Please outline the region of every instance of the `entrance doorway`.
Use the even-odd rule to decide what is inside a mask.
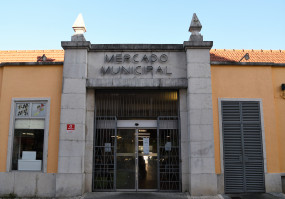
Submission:
[[[158,120],[116,120],[116,117],[96,117],[96,130],[94,134],[93,184],[93,191],[170,191],[181,191],[180,152],[180,140],[177,117],[158,117]]]
[[[161,191],[181,191],[180,146],[179,120],[178,113],[178,92],[174,90],[96,90],[95,95],[95,110],[94,133],[92,190],[95,191]]]
[[[117,129],[117,163],[116,184],[117,190],[140,191],[154,191],[158,189],[158,174],[157,170],[158,166],[157,149],[157,129],[143,129],[138,128],[134,129]]]

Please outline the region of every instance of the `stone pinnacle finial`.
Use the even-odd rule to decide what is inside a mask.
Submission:
[[[196,14],[197,13],[194,13],[192,19],[189,29],[189,33],[190,31],[191,33],[189,40],[190,41],[203,41],[203,37],[200,33],[200,32],[202,28],[202,26]]]
[[[74,23],[72,27],[74,30],[76,35],[77,34],[84,34],[86,31],[86,29],[84,21],[81,13],[80,13]]]
[[[86,31],[86,29],[84,21],[81,12],[76,19],[72,27],[75,32],[75,33],[71,38],[72,41],[86,41],[84,35],[83,35]]]

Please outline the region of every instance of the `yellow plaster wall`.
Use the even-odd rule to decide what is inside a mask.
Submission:
[[[1,99],[1,95],[2,81],[3,67],[0,67],[0,101]]]
[[[11,103],[12,98],[34,98],[43,97],[50,98],[50,110],[49,131],[48,150],[47,173],[53,173],[57,172],[58,152],[60,117],[61,92],[62,88],[62,65],[53,66],[49,65],[47,66],[8,66],[2,67],[3,73],[0,106],[0,168],[0,172],[5,172],[6,170],[7,149]]]
[[[280,168],[280,172],[283,173],[285,172],[285,143],[284,145],[285,137],[285,99],[281,97],[282,92],[281,88],[281,84],[285,83],[285,67],[274,67],[272,68],[273,76],[273,87],[274,95],[275,109],[277,129],[279,148],[279,152]]]
[[[280,172],[280,163],[281,161],[284,168],[285,162],[280,160],[281,155],[285,161],[284,154],[280,154],[278,142],[281,142],[279,128],[277,128],[277,123],[279,116],[276,112],[275,101],[276,101],[274,97],[277,90],[274,85],[276,84],[280,86],[280,82],[276,82],[276,71],[269,66],[227,66],[211,65],[212,81],[212,88],[213,94],[212,98],[213,104],[214,133],[215,151],[215,165],[216,173],[221,173],[220,152],[219,120],[218,98],[261,98],[263,105],[263,113],[265,133],[265,138],[267,162],[267,173],[275,173]],[[284,108],[284,100],[277,103]],[[285,112],[280,113],[285,120]],[[278,73],[278,78],[281,79],[282,75]],[[283,131],[285,130],[284,121],[283,119]],[[284,78],[285,67],[282,72]]]

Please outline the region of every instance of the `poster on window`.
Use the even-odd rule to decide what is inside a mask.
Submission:
[[[106,152],[111,152],[111,143],[105,143],[104,150]]]
[[[165,151],[171,151],[171,142],[166,142],[165,147]]]
[[[149,153],[149,138],[143,138],[143,149],[144,155],[148,155]]]
[[[44,117],[45,115],[46,110],[45,105],[44,103],[33,103],[32,106],[32,116],[35,117]]]

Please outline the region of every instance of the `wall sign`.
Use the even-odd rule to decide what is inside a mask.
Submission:
[[[111,143],[105,143],[104,150],[106,152],[111,152]]]
[[[103,75],[117,75],[122,74],[126,75],[130,74],[139,75],[145,75],[150,73],[152,74],[154,73],[164,75],[170,75],[172,74],[166,64],[168,60],[168,56],[165,54],[159,54],[161,55],[153,54],[149,55],[149,56],[145,54],[136,54],[132,55],[128,54],[113,54],[109,55],[107,54],[104,58],[104,63],[108,65],[101,66],[100,73]],[[156,63],[160,64],[155,66],[152,65]]]
[[[67,130],[66,128],[67,132],[68,133],[72,133],[75,129],[75,124],[67,124]]]
[[[165,147],[165,151],[171,151],[172,144],[170,143],[172,142],[166,142]]]
[[[148,155],[149,153],[149,138],[143,138],[143,149],[144,155]]]

